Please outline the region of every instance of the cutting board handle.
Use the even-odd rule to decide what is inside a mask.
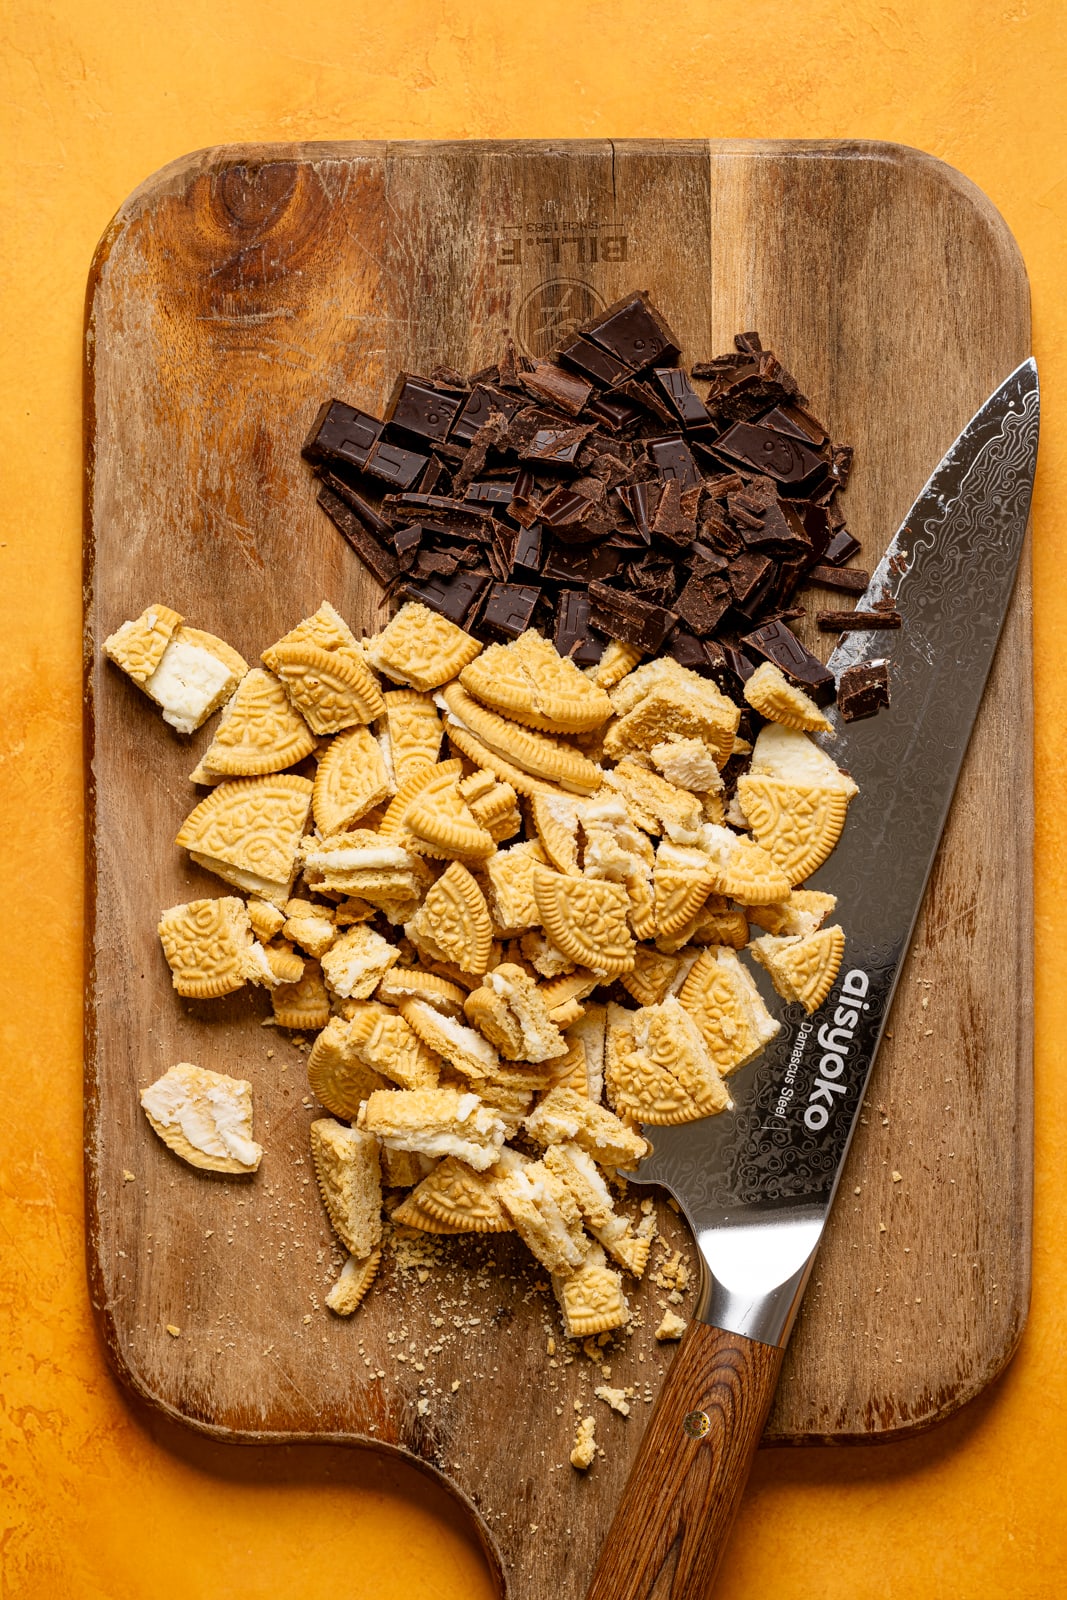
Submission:
[[[784,1351],[695,1321],[687,1328],[654,1409],[588,1591],[588,1600],[707,1600],[775,1393]]]

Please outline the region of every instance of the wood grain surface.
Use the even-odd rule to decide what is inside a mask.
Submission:
[[[686,1330],[643,1438],[619,1507],[598,1558],[587,1600],[707,1600],[724,1551],[774,1396],[784,1351],[695,1321]]]
[[[476,1511],[515,1600],[582,1593],[672,1353],[652,1340],[665,1289],[646,1283],[630,1340],[605,1352],[610,1374],[563,1349],[550,1296],[507,1239],[449,1245],[429,1267],[389,1260],[378,1289],[350,1324],[330,1319],[321,1302],[339,1259],[308,1174],[305,1057],[292,1039],[264,1026],[261,994],[196,1005],[175,998],[155,932],[159,908],[220,889],[171,844],[199,793],[187,780],[212,726],[185,742],[170,733],[145,697],[100,658],[99,641],[154,599],[227,639],[249,659],[328,597],[358,630],[381,616],[376,588],[320,511],[298,448],[323,397],[380,409],[397,370],[488,363],[509,328],[532,354],[549,348],[566,322],[636,286],[648,288],[678,333],[687,361],[722,351],[739,328],[756,328],[801,380],[815,410],[857,453],[844,507],[873,564],[940,455],[986,395],[1030,351],[1027,281],[1012,240],[988,201],[950,169],[912,151],[881,145],[645,143],[310,145],[211,149],[164,170],[129,198],[101,243],[90,277],[87,330],[86,690],[89,816],[86,1131],[90,1284],[105,1343],[121,1377],[158,1407],[229,1439],[364,1439],[439,1469]],[[1025,1319],[1029,1279],[1031,957],[1029,568],[1021,577],[835,1212],[786,1359],[766,1442],[894,1438],[948,1415],[991,1380],[1011,1354]],[[187,1169],[149,1131],[137,1091],[180,1058],[252,1079],[265,1162],[252,1180],[215,1180]],[[596,1411],[604,1456],[584,1480],[566,1464],[576,1416]],[[591,1397],[603,1382],[636,1390],[626,1419]],[[678,1218],[660,1207],[665,1243],[692,1251]]]

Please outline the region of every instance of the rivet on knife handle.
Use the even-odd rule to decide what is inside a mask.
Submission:
[[[674,1359],[632,1469],[588,1593],[588,1600],[706,1600],[725,1547],[775,1392],[785,1350],[696,1322],[690,1323]]]

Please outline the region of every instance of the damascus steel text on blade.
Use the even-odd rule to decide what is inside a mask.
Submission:
[[[784,1027],[762,1058],[731,1080],[735,1112],[678,1128],[649,1130],[655,1149],[641,1175],[672,1187],[697,1222],[757,1207],[761,1213],[799,1205],[829,1206],[957,779],[1009,600],[1029,510],[1037,443],[1039,397],[1033,361],[1022,364],[971,420],[929,480],[875,573],[861,606],[892,597],[905,617],[899,633],[850,636],[830,657],[836,673],[854,661],[886,656],[890,662],[893,704],[876,718],[841,728],[831,751],[861,786],[840,844],[812,883],[838,896],[834,918],[846,929],[846,955],[827,1004],[812,1019],[762,990]]]

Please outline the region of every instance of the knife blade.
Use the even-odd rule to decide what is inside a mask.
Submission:
[[[838,726],[826,747],[859,785],[841,842],[807,887],[832,889],[846,940],[844,956],[829,998],[813,1016],[782,1002],[756,974],[767,1006],[783,1026],[770,1048],[730,1080],[734,1110],[700,1121],[646,1131],[654,1147],[631,1179],[663,1186],[675,1196],[697,1240],[703,1278],[698,1303],[646,1432],[588,1594],[595,1600],[705,1600],[774,1394],[782,1358],[834,1197],[1010,600],[1028,518],[1036,457],[1040,406],[1036,364],[1030,358],[1009,375],[967,424],[930,477],[873,573],[859,609],[889,600],[904,617],[900,631],[846,634],[828,662],[836,677],[848,666],[880,658],[889,661],[891,704],[875,718]]]

